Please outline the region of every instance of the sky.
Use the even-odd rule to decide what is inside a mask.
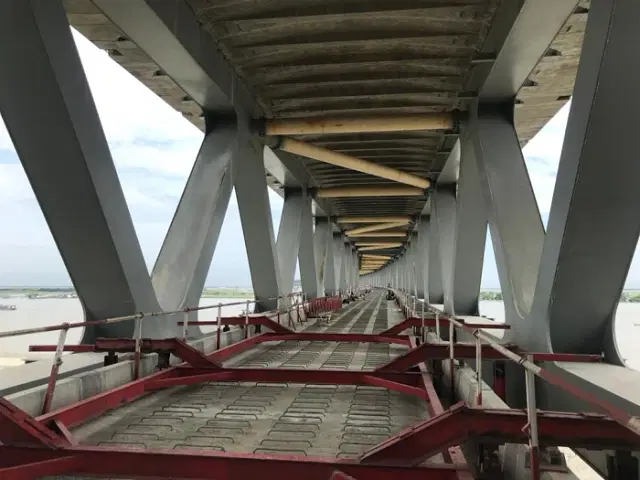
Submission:
[[[115,164],[149,270],[153,266],[203,137],[201,132],[80,34],[73,32]],[[68,274],[4,125],[0,117],[0,286],[65,286],[71,284]],[[566,105],[524,149],[527,165],[542,217],[545,224],[549,212],[568,111]],[[250,286],[251,282],[242,233],[235,193],[231,199],[207,280],[207,285]],[[487,239],[482,288],[499,288],[491,242]],[[277,233],[283,200],[269,189],[274,229]],[[634,288],[640,285],[640,262],[634,259],[626,286]]]

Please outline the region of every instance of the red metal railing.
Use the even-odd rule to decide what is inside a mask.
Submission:
[[[415,307],[407,310],[407,320],[379,334],[345,334],[296,332],[278,322],[278,313],[217,318],[216,325],[259,325],[271,329],[274,333],[262,333],[206,355],[197,351],[179,339],[99,339],[95,345],[71,347],[93,348],[84,351],[154,352],[175,354],[185,362],[173,367],[168,366],[156,373],[34,419],[5,400],[0,398],[0,457],[10,459],[10,464],[0,464],[0,478],[21,478],[60,474],[122,475],[134,478],[147,476],[154,477],[202,478],[203,472],[215,472],[216,479],[254,478],[278,479],[286,475],[320,480],[359,478],[375,479],[421,479],[466,480],[472,478],[459,446],[471,436],[492,444],[529,442],[532,452],[532,478],[539,478],[536,443],[540,438],[544,444],[591,448],[640,449],[640,436],[614,416],[538,412],[531,402],[526,411],[477,409],[460,404],[445,410],[436,392],[426,360],[476,357],[478,382],[482,382],[481,365],[484,357],[515,361],[542,378],[553,383],[534,361],[552,360],[575,361],[596,361],[596,356],[522,352],[514,346],[496,345],[495,338],[482,333],[481,329],[505,327],[481,322],[464,323],[426,305],[418,318]],[[366,385],[386,388],[425,399],[432,418],[417,424],[373,447],[357,459],[313,458],[290,455],[260,455],[250,453],[133,451],[115,447],[78,446],[68,429],[159,389],[215,381]],[[223,366],[224,361],[262,342],[299,341],[335,341],[391,343],[411,347],[406,353],[372,371],[352,371],[231,368]],[[448,342],[433,341],[418,329],[438,327],[441,320],[450,326]],[[337,298],[315,301],[318,311],[338,308]],[[474,334],[476,343],[456,342],[456,329]],[[442,452],[445,462],[423,464],[424,459]],[[59,347],[51,345],[38,348],[49,351]],[[413,335],[402,335],[405,330],[414,330]],[[396,295],[401,306],[404,296]],[[476,403],[483,404],[480,395]]]

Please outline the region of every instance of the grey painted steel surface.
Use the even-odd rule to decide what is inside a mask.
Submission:
[[[429,244],[430,240],[429,236],[430,226],[430,221],[429,217],[420,217],[417,226],[417,253],[416,257],[417,277],[417,293],[419,298],[428,299],[429,297],[428,289],[429,269]]]
[[[530,325],[535,326],[535,348],[549,348],[549,334],[553,351],[580,353],[606,353],[609,362],[622,363],[613,340],[612,325],[617,306],[638,241],[640,222],[637,207],[640,203],[640,165],[637,161],[637,110],[639,106],[637,75],[640,70],[640,58],[630,45],[640,45],[640,32],[637,27],[640,11],[638,1],[593,1],[589,18],[556,181]]]
[[[189,5],[183,0],[91,0],[130,39],[148,55],[150,59],[206,112],[231,112],[240,110],[248,118],[259,116],[263,110],[254,100],[241,79],[237,76]],[[310,183],[309,174],[297,159],[278,151],[270,152],[266,156],[265,166],[282,185],[304,187]],[[317,204],[325,211],[330,211],[328,200],[318,200]]]
[[[82,66],[62,5],[57,1],[32,1],[12,0],[0,3],[0,77],[0,109],[14,144],[83,306],[88,320],[157,310],[158,306],[136,233]],[[128,322],[86,332],[85,341],[95,335],[131,336],[134,323]],[[163,336],[171,333],[162,318],[149,319],[144,325],[144,336]]]
[[[190,306],[197,306],[203,290],[205,281],[222,225],[231,194],[232,161],[237,145],[237,128],[234,120],[221,121],[217,119],[210,122],[215,124],[204,139],[152,272],[151,279],[161,308],[165,310],[173,310]],[[189,335],[195,336],[201,333],[199,327],[191,325]],[[189,314],[191,320],[197,320],[197,311]]]
[[[501,46],[494,50],[499,52],[487,76],[482,83],[478,97],[483,101],[512,103],[519,90],[547,50],[549,46],[577,5],[579,0],[519,0],[511,2],[506,2],[509,10],[504,17],[504,25],[510,25],[509,31]]]
[[[338,280],[339,270],[336,266],[336,245],[331,231],[331,227],[329,224],[328,231],[329,239],[327,243],[327,257],[325,267],[325,293],[333,295],[338,289]]]
[[[316,264],[315,242],[314,235],[314,222],[312,208],[312,199],[307,193],[303,197],[302,214],[300,232],[301,236],[298,257],[302,289],[309,298],[315,298],[323,296],[324,288],[320,286],[320,281]]]
[[[452,276],[452,303],[449,307],[454,314],[461,315],[479,315],[478,303],[483,267],[485,247],[487,232],[487,216],[472,142],[463,138],[457,194],[457,206],[455,235],[453,239],[454,245],[454,258]],[[445,308],[447,303],[445,299]]]
[[[234,171],[234,183],[247,253],[254,292],[257,302],[255,312],[276,309],[278,300],[272,300],[280,295],[279,280],[279,264],[276,251],[271,212],[266,181],[264,173],[263,152],[264,147],[246,131],[240,130],[240,135],[237,158],[233,161]]]
[[[538,268],[545,234],[520,145],[506,106],[480,106],[471,126],[477,163],[488,216],[491,235],[504,302],[506,322],[515,327],[506,334],[516,336],[516,342],[526,345],[527,326],[526,317],[532,305]]]
[[[437,223],[437,227],[439,238],[439,260],[441,269],[444,304],[444,308],[447,313],[453,314],[453,271],[455,259],[456,215],[457,211],[455,185],[438,185],[437,189],[432,197],[432,216]]]
[[[325,217],[315,217],[316,224],[314,232],[314,238],[316,267],[318,275],[320,291],[328,295],[333,293],[335,289],[335,279],[332,243],[332,226],[330,220]]]
[[[613,336],[614,318],[618,302],[638,240],[640,225],[637,206],[640,202],[640,165],[635,161],[637,148],[636,115],[639,103],[637,78],[640,62],[636,51],[628,46],[638,44],[640,36],[636,21],[640,16],[640,4],[634,0],[593,1],[592,3],[553,198],[534,302],[529,321],[532,332],[531,347],[578,353],[604,353],[610,363],[622,364]],[[623,371],[612,365],[603,365],[585,372],[560,370],[562,374],[597,396],[613,403],[633,415],[640,415],[640,407],[629,392],[604,384],[605,379],[613,379],[627,385],[637,385],[637,372]],[[542,385],[542,407],[584,410],[585,406],[571,397]],[[602,452],[579,451],[584,458],[606,476],[613,477],[613,471],[607,471],[607,456]],[[636,459],[629,465],[621,462],[617,478],[638,478]],[[607,158],[607,167],[602,169],[602,158]],[[619,460],[612,455],[613,464]]]
[[[427,282],[429,295],[429,302],[435,304],[441,304],[444,302],[443,281],[441,268],[440,251],[439,247],[441,240],[439,233],[438,223],[434,215],[425,221],[425,225],[427,233],[428,243],[425,248],[428,248],[428,267],[427,271],[428,278]],[[425,220],[427,217],[423,217]]]
[[[335,287],[337,288],[334,293],[342,289],[342,283],[344,280],[344,270],[345,268],[343,256],[343,248],[344,244],[341,236],[333,236],[332,243],[332,247],[331,251],[333,258]]]
[[[232,175],[228,173],[223,181],[220,194],[213,211],[211,214],[214,220],[210,226],[208,234],[201,250],[200,257],[195,270],[192,281],[187,293],[187,299],[185,303],[187,306],[198,305],[202,296],[207,276],[209,272],[213,256],[231,196],[233,189],[233,182]],[[200,326],[189,326],[188,336],[197,336],[200,331]],[[189,321],[197,321],[198,317],[198,311],[189,312]]]
[[[301,191],[285,191],[285,197],[282,210],[278,232],[276,246],[279,269],[280,289],[284,294],[293,291],[294,279],[297,263],[300,244],[301,232],[301,225],[303,210],[304,196]]]

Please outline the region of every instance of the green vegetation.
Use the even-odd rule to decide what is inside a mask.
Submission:
[[[501,301],[503,300],[501,291],[482,291],[481,290],[479,299],[482,301]]]
[[[241,298],[254,299],[254,294],[252,290],[244,288],[235,288],[216,287],[212,288],[205,288],[202,297],[207,298]]]
[[[640,292],[638,291],[626,291],[622,293],[621,297],[620,302],[637,303],[640,303]]]

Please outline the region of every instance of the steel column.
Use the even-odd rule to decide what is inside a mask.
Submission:
[[[472,120],[472,132],[476,159],[489,220],[490,229],[505,308],[506,322],[514,327],[511,331],[515,334],[516,342],[526,347],[528,329],[525,318],[531,308],[544,237],[544,230],[518,138],[510,114],[511,104],[499,105],[482,105],[478,107],[477,114]]]
[[[472,142],[463,138],[462,142],[459,176],[457,190],[457,202],[456,224],[454,242],[454,258],[451,282],[452,295],[450,307],[452,313],[459,315],[479,315],[478,303],[483,266],[487,227],[487,217]],[[445,308],[448,305],[445,299]]]
[[[324,290],[320,284],[316,261],[314,234],[314,220],[312,210],[312,198],[305,193],[302,199],[302,212],[300,230],[300,244],[298,254],[298,260],[301,280],[302,290],[310,299],[324,296]]]
[[[255,311],[260,312],[277,308],[277,300],[266,300],[275,298],[280,294],[279,281],[279,264],[276,251],[270,205],[264,168],[263,156],[264,148],[257,139],[249,135],[247,131],[241,131],[238,147],[238,155],[234,162],[234,183],[252,280],[254,293],[257,301]]]
[[[429,294],[429,302],[433,304],[444,304],[443,281],[440,254],[440,239],[437,219],[434,214],[427,222],[428,237],[428,252],[426,252],[428,256],[427,283]]]
[[[346,253],[346,246],[342,237],[334,237],[334,245],[335,249],[334,256],[337,262],[339,262],[336,266],[336,272],[340,272],[337,278],[337,284],[342,294],[345,294],[348,286],[348,261]]]
[[[61,1],[35,1],[9,0],[0,3],[0,77],[0,111],[73,283],[84,307],[87,320],[126,315],[141,311],[155,311],[159,309],[132,220]],[[98,335],[105,336],[132,336],[134,322],[125,322],[86,332],[86,340]],[[163,318],[146,320],[143,333],[146,337],[169,336],[175,332]]]
[[[429,269],[429,248],[430,240],[429,236],[430,230],[430,219],[428,216],[424,216],[419,219],[417,227],[417,252],[416,256],[417,284],[418,297],[429,301],[429,296],[428,283],[429,277],[428,273]]]
[[[615,340],[614,318],[618,302],[638,240],[640,225],[637,206],[640,202],[640,166],[637,161],[637,113],[639,105],[637,75],[640,70],[640,58],[632,47],[640,41],[637,20],[640,16],[640,3],[631,0],[592,1],[558,171],[533,305],[529,319],[531,347],[578,353],[604,353],[609,363],[622,364]],[[606,378],[615,379],[621,372],[617,366],[609,366],[594,375],[588,370],[586,379],[560,368],[559,373],[585,388],[596,398],[608,401],[633,415],[640,415],[640,409],[632,396],[607,387]],[[604,478],[638,479],[637,458],[615,465],[603,452],[579,451]],[[583,411],[584,403],[539,384],[541,408],[557,407]]]
[[[234,118],[211,118],[209,122],[212,129],[206,134],[152,272],[151,278],[160,306],[165,310],[174,310],[188,306],[198,305],[225,216],[232,189],[231,165],[237,143],[237,126]],[[191,325],[189,335],[195,336],[201,333],[199,327]],[[197,311],[189,313],[189,321],[197,321]]]
[[[586,33],[559,165],[530,324],[534,328],[530,342],[537,348],[547,347],[550,334],[552,350],[577,353],[605,353],[611,362],[622,364],[613,337],[613,320],[617,306],[638,241],[640,222],[637,207],[640,203],[640,165],[636,160],[638,150],[636,122],[640,100],[636,74],[640,72],[640,58],[630,46],[640,43],[640,32],[636,27],[640,12],[640,4],[632,0],[592,1]],[[603,157],[607,159],[605,169],[602,163]],[[548,323],[549,334],[543,326]]]
[[[300,190],[292,191],[285,189],[285,195],[276,244],[277,256],[279,263],[280,289],[282,293],[290,293],[293,289],[294,279],[299,250],[301,234],[301,225],[305,199],[306,195]]]
[[[455,262],[456,212],[457,214],[456,195],[456,189],[455,185],[438,185],[436,192],[432,197],[432,210],[434,218],[437,223],[437,228],[439,239],[439,258],[441,270],[444,301],[444,310],[450,314],[454,314],[453,299],[453,270]]]
[[[315,217],[315,229],[313,234],[315,266],[318,279],[319,296],[324,296],[325,290],[330,292],[329,277],[328,271],[331,266],[332,281],[333,279],[333,272],[332,263],[329,262],[331,246],[331,233],[332,225],[328,218]]]
[[[336,244],[333,237],[332,228],[332,224],[328,222],[320,224],[322,229],[326,228],[328,237],[327,241],[325,265],[325,290],[328,295],[335,295],[339,289],[338,282],[339,269],[336,268]]]

